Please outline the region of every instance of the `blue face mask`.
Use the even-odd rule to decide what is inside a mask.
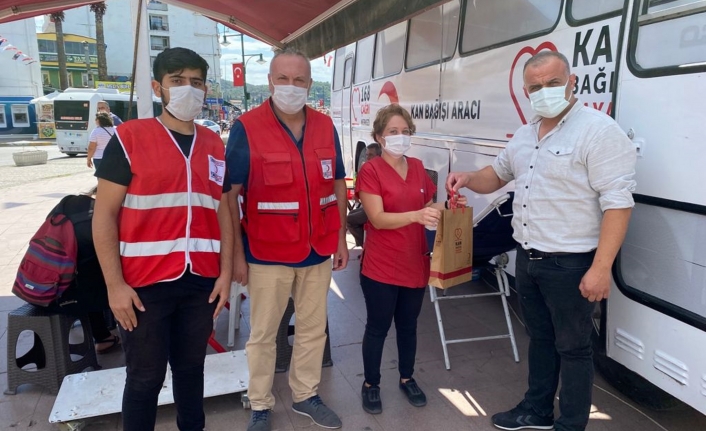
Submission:
[[[566,85],[559,87],[546,87],[529,94],[529,97],[533,111],[538,115],[545,118],[553,118],[560,114],[569,105],[569,101],[566,98],[565,93],[569,82],[567,81]]]

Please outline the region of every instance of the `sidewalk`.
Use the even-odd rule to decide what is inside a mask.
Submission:
[[[394,327],[386,340],[382,368],[382,394],[385,412],[374,417],[363,412],[360,405],[360,388],[363,378],[361,343],[365,325],[366,312],[359,282],[359,248],[354,248],[350,236],[351,258],[348,268],[334,274],[328,301],[331,348],[333,366],[323,370],[319,392],[326,403],[340,415],[344,424],[342,430],[395,431],[461,430],[476,431],[494,431],[489,418],[495,412],[511,408],[517,403],[526,387],[528,339],[519,320],[512,318],[521,359],[518,365],[513,361],[508,340],[458,344],[449,347],[452,370],[445,369],[434,310],[430,301],[425,299],[419,319],[415,378],[427,393],[428,405],[422,409],[411,407],[397,387],[397,353]],[[7,383],[7,313],[23,304],[11,292],[11,286],[29,240],[49,212],[64,195],[88,191],[97,182],[90,171],[7,188],[0,190],[0,390],[5,391]],[[635,407],[597,374],[593,396],[593,407],[587,431],[667,431],[706,430],[706,416],[684,406],[675,411],[657,412]],[[18,389],[17,395],[5,395],[0,391],[0,431],[57,431],[59,426],[47,422],[56,397],[39,386],[25,385]],[[448,337],[468,337],[486,335],[502,327],[504,320],[499,299],[490,298],[468,303],[442,305]],[[208,430],[215,431],[245,429],[251,412],[242,408],[238,394],[208,398],[205,403]],[[309,419],[291,412],[291,396],[286,373],[275,374],[273,393],[277,401],[272,430],[304,431],[319,430]],[[85,431],[119,431],[122,427],[119,413],[88,419]],[[175,408],[171,405],[159,407],[156,430],[175,430]],[[243,303],[241,329],[236,333],[235,350],[243,349],[249,335],[249,300]],[[125,365],[121,351],[98,357],[99,364],[107,369]],[[217,324],[216,339],[224,345],[227,338],[227,313],[222,313]],[[466,290],[484,289],[484,285],[471,285]]]
[[[56,141],[55,139],[35,139],[35,135],[17,135],[1,136],[0,134],[0,147],[10,147],[33,146],[44,146],[55,145]]]

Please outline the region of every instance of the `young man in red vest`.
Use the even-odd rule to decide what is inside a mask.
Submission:
[[[294,412],[310,417],[317,425],[327,428],[341,428],[341,422],[337,415],[323,403],[317,393],[326,338],[327,311],[326,302],[332,271],[345,268],[349,259],[345,237],[346,197],[345,175],[338,138],[330,118],[305,106],[312,80],[309,60],[302,54],[293,50],[277,53],[271,63],[269,78],[272,97],[260,106],[241,116],[232,127],[227,148],[227,161],[234,193],[244,192],[242,232],[235,195],[230,200],[235,232],[234,281],[249,285],[251,334],[246,347],[250,376],[248,393],[253,411],[247,431],[270,431],[271,413],[275,402],[272,392],[276,355],[275,337],[290,297],[295,301],[296,329],[289,379]]]
[[[98,186],[93,223],[95,247],[107,283],[109,303],[122,333],[127,369],[127,375],[122,407],[124,430],[144,431],[155,428],[158,395],[162,387],[168,361],[171,369],[178,430],[201,431],[206,426],[203,408],[204,363],[208,339],[212,331],[213,321],[228,298],[232,273],[232,248],[233,236],[228,201],[230,186],[227,176],[223,143],[217,135],[193,122],[203,105],[208,64],[202,57],[187,48],[165,49],[154,61],[152,90],[162,98],[164,110],[158,118],[134,120],[120,125],[104,151],[104,162],[97,171]]]

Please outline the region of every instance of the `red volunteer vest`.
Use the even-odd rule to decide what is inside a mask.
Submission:
[[[250,167],[247,190],[245,194],[243,226],[247,234],[252,255],[259,260],[286,263],[300,263],[308,257],[312,248],[320,255],[331,255],[337,251],[340,218],[334,187],[336,164],[336,157],[333,124],[330,118],[307,107],[303,150],[301,154],[277,118],[268,100],[259,107],[241,116],[240,120],[245,128],[250,150]]]
[[[115,130],[130,164],[132,176],[119,216],[119,230],[120,252],[123,273],[126,283],[133,287],[143,287],[159,282],[178,279],[185,271],[187,264],[191,264],[191,272],[206,277],[219,277],[220,230],[216,213],[221,199],[225,170],[224,144],[218,136],[201,125],[195,125],[195,137],[188,160],[167,129],[156,119],[126,121]]]

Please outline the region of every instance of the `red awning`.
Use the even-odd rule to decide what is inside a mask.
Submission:
[[[164,0],[161,2],[191,10],[276,47],[295,46],[313,58],[360,38],[449,0],[242,0]],[[93,0],[0,0],[0,23],[38,16],[97,2]]]
[[[231,28],[242,32],[275,46],[283,46],[295,37],[355,0],[257,0],[189,0],[175,1],[165,0],[164,2],[200,13]],[[19,0],[0,0],[0,23],[38,16],[97,2],[88,0],[65,0],[53,1]]]

